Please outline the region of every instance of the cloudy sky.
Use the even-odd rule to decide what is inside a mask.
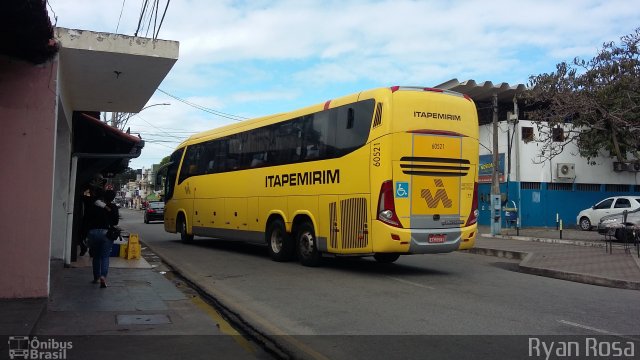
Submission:
[[[140,133],[146,144],[141,157],[130,162],[133,168],[149,167],[171,153],[177,144],[193,133],[227,124],[238,118],[250,118],[294,109],[370,88],[403,85],[433,86],[451,79],[519,83],[527,83],[529,76],[554,71],[557,62],[593,57],[605,41],[616,41],[640,26],[640,6],[633,0],[524,0],[512,1],[414,0],[159,0],[160,13],[170,1],[158,38],[180,42],[179,60],[148,104],[167,103],[172,105],[150,107],[129,121],[132,132]],[[77,29],[133,35],[138,27],[143,0],[49,0],[49,15],[56,26]],[[218,116],[195,108],[175,99],[177,98],[224,114]],[[153,27],[145,24],[138,35],[151,37]]]

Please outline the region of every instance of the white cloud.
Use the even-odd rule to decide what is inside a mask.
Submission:
[[[400,0],[218,0],[171,1],[159,38],[180,41],[180,59],[160,87],[175,95],[223,112],[245,116],[255,116],[289,110],[374,86],[407,85],[434,85],[452,78],[526,83],[530,75],[553,71],[556,63],[577,57],[591,58],[605,41],[618,41],[620,36],[630,33],[640,24],[640,7],[626,0],[559,0],[485,1],[461,0],[422,1]],[[48,0],[58,17],[58,26],[98,31],[115,32],[122,3],[111,0],[96,0],[81,2],[74,0]],[[230,122],[169,99],[172,106],[146,109],[142,116],[156,126],[180,134],[177,129],[192,131],[207,129]],[[118,31],[132,36],[138,24],[140,2],[126,1]],[[171,149],[149,142],[142,154],[161,153],[168,154]]]

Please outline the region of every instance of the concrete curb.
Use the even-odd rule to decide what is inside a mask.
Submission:
[[[606,246],[606,243],[602,242],[598,240],[590,241],[581,240],[559,239],[531,237],[523,236],[501,235],[494,235],[484,233],[486,234],[480,234],[481,237],[511,240],[527,241],[532,242],[539,242],[555,244],[572,245],[578,246],[593,247],[599,247],[601,248]]]
[[[506,250],[479,247],[475,247],[464,251],[475,254],[499,257],[503,258],[521,260],[518,266],[519,270],[524,273],[565,280],[593,285],[634,290],[640,290],[640,282],[612,279],[591,275],[576,273],[565,271],[536,267],[528,265],[535,255],[532,251],[531,253]],[[640,266],[640,262],[636,260],[636,264]]]
[[[498,257],[503,258],[520,260],[524,260],[528,253],[524,252],[520,252],[507,250],[493,249],[489,248],[475,247],[470,249],[464,250],[463,251],[470,253],[482,255]]]

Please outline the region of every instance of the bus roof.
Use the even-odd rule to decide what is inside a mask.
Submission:
[[[260,127],[312,113],[364,99],[390,96],[393,92],[406,90],[415,91],[430,91],[442,93],[449,95],[460,96],[472,101],[468,96],[452,91],[426,87],[406,86],[393,86],[367,90],[333,99],[327,101],[291,111],[282,113],[269,115],[239,122],[204,131],[193,135],[182,142],[177,148],[181,148],[190,144],[226,136],[240,131],[249,130]]]

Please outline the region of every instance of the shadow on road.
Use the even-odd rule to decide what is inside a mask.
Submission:
[[[403,256],[395,263],[387,264],[378,262],[371,257],[353,257],[328,257],[324,258],[321,267],[323,269],[331,269],[365,274],[384,275],[450,275],[449,273],[429,268],[423,264],[416,266],[401,263]],[[271,261],[266,246],[230,240],[206,238],[196,238],[192,243],[183,245],[200,247],[225,252],[244,255],[262,259],[265,261]],[[181,240],[173,240],[174,243],[181,243]],[[296,262],[297,258],[291,261]]]

